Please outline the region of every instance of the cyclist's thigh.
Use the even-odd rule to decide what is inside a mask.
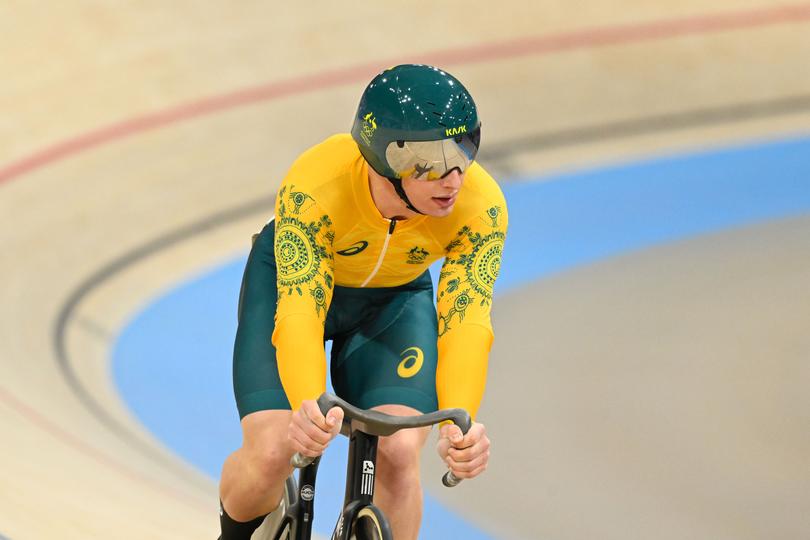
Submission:
[[[266,410],[290,409],[290,405],[282,386],[277,367],[275,349],[271,343],[277,301],[276,268],[274,254],[274,224],[272,220],[255,239],[244,272],[239,302],[238,321],[233,360],[233,377],[234,391],[240,418],[244,418],[251,413]]]
[[[332,382],[338,394],[357,406],[366,409],[381,405],[392,404],[404,405],[422,412],[434,411],[437,407],[435,383],[437,358],[437,318],[431,288],[410,288],[391,294],[386,292],[385,301],[375,309],[373,315],[355,331],[335,340],[332,354]]]

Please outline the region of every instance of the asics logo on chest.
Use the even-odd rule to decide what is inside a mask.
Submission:
[[[345,256],[349,256],[356,255],[366,249],[368,245],[368,241],[359,241],[347,248],[336,252],[337,254]]]

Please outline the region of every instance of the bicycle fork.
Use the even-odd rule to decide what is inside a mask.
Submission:
[[[376,456],[379,437],[353,430],[350,435],[348,458],[346,487],[343,511],[333,532],[331,540],[349,540],[351,526],[358,512],[363,508],[372,504],[376,477]]]

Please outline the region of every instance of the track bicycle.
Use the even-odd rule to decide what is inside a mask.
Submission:
[[[346,486],[343,509],[331,537],[332,540],[392,540],[392,534],[386,517],[373,501],[377,446],[379,437],[389,436],[402,429],[431,426],[448,420],[458,425],[465,435],[471,427],[471,420],[468,413],[462,409],[446,409],[427,414],[412,416],[393,416],[377,411],[360,409],[329,393],[324,393],[316,400],[324,416],[334,405],[344,410],[344,418],[340,433],[350,439],[348,455]],[[314,511],[315,483],[320,458],[309,458],[297,453],[290,462],[300,471],[297,482],[293,473],[286,481],[284,496],[280,507],[270,515],[252,536],[252,540],[310,540]],[[449,471],[441,478],[444,486],[453,487],[462,481]]]

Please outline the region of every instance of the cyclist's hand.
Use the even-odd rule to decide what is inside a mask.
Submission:
[[[458,478],[473,478],[479,475],[487,468],[490,452],[490,441],[486,434],[486,429],[484,425],[479,423],[474,423],[467,434],[463,436],[459,427],[452,424],[448,424],[441,427],[437,450],[440,456]]]
[[[344,415],[344,411],[337,406],[328,411],[325,418],[321,412],[316,401],[312,400],[305,400],[299,409],[293,412],[288,432],[288,436],[295,451],[309,457],[316,457],[321,455],[329,443],[340,431]]]

